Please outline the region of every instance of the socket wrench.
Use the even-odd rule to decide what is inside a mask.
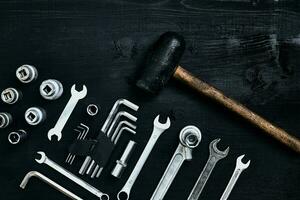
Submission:
[[[155,119],[153,125],[154,125],[152,134],[146,146],[137,163],[134,169],[123,188],[121,190],[118,194],[118,197],[117,195],[118,200],[128,200],[130,195],[131,190],[143,167],[157,141],[163,132],[165,132],[170,127],[171,123],[169,117],[167,119],[166,123],[163,124],[159,122],[159,116],[160,118],[159,114]]]
[[[151,198],[151,200],[163,200],[164,197],[176,176],[184,161],[188,161],[192,160],[192,150],[198,146],[200,144],[202,135],[200,131],[197,127],[193,126],[185,126],[181,131],[179,136],[180,142],[167,168]]]
[[[44,164],[43,163],[47,165],[58,172],[74,182],[91,193],[100,198],[100,200],[109,200],[109,196],[100,191],[83,180],[79,178],[59,165],[47,157],[45,153],[40,151],[41,152],[36,152],[42,157],[39,159],[35,159],[36,162],[40,164]]]

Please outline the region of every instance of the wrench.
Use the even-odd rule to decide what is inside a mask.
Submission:
[[[128,200],[130,195],[131,190],[144,165],[153,148],[161,134],[167,130],[170,127],[171,123],[169,117],[167,119],[166,123],[163,124],[159,122],[159,116],[160,118],[159,114],[155,119],[153,123],[153,131],[149,140],[135,167],[131,174],[126,183],[117,196],[118,200]]]
[[[36,162],[40,164],[44,164],[43,163],[49,166],[58,172],[71,180],[83,188],[90,192],[96,196],[100,198],[100,200],[109,200],[109,196],[106,194],[105,194],[89,184],[76,176],[59,165],[47,157],[45,153],[40,151],[36,153],[38,153],[41,157],[40,159],[35,159]]]
[[[180,138],[180,142],[167,168],[151,198],[151,200],[163,200],[164,197],[170,187],[178,172],[182,165],[185,160],[189,161],[192,160],[192,150],[198,146],[201,141],[201,133],[199,129],[197,127],[193,126],[185,126],[181,131],[179,137]]]
[[[72,113],[78,102],[80,100],[86,97],[87,93],[87,89],[85,85],[83,85],[83,87],[82,91],[78,91],[75,89],[76,85],[74,84],[71,89],[71,97],[68,102],[62,113],[59,118],[54,128],[50,129],[48,133],[48,139],[51,141],[53,135],[56,135],[58,139],[58,141],[60,141],[62,137],[62,131]]]
[[[188,200],[198,200],[202,191],[212,172],[214,168],[218,161],[224,158],[228,155],[229,150],[229,146],[226,150],[222,151],[220,151],[217,147],[218,142],[219,144],[220,139],[216,139],[212,141],[209,146],[210,154],[207,162],[198,179],[188,198]]]
[[[230,194],[238,179],[242,172],[249,167],[251,160],[249,160],[246,164],[242,162],[242,158],[243,159],[245,155],[242,155],[238,157],[236,161],[236,166],[232,176],[220,200],[227,200]]]

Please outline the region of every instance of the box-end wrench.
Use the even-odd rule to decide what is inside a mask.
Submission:
[[[68,102],[62,113],[59,118],[54,128],[50,129],[48,133],[48,139],[51,141],[53,135],[56,135],[59,142],[61,140],[62,136],[62,131],[72,113],[78,102],[80,100],[86,97],[87,93],[87,89],[85,85],[83,85],[83,87],[82,91],[77,91],[76,89],[76,85],[74,84],[71,89],[71,97]]]
[[[159,114],[155,119],[153,125],[153,131],[149,140],[135,167],[133,171],[128,179],[126,183],[117,196],[118,200],[128,200],[130,195],[131,190],[144,165],[153,148],[161,134],[167,130],[170,127],[171,123],[169,117],[167,119],[166,123],[163,124],[159,122],[159,116],[160,118]]]
[[[40,164],[45,164],[52,168],[58,172],[74,182],[83,188],[90,192],[96,196],[100,198],[100,200],[109,200],[109,196],[106,194],[105,194],[89,184],[76,176],[59,165],[47,157],[45,153],[40,151],[41,152],[36,152],[42,157],[39,159],[35,159],[36,162]]]
[[[185,126],[181,131],[179,136],[180,142],[170,162],[159,183],[151,198],[151,200],[163,200],[164,197],[176,176],[184,161],[188,161],[192,160],[192,150],[198,146],[201,141],[202,136],[200,131],[197,127],[193,126]]]
[[[209,148],[210,154],[207,162],[198,179],[188,198],[188,200],[198,200],[202,191],[212,172],[214,168],[218,161],[219,161],[227,156],[229,151],[229,147],[225,150],[224,151],[220,151],[217,147],[218,142],[219,144],[220,139],[215,139],[210,143]]]
[[[251,160],[249,160],[246,164],[242,162],[242,158],[243,159],[245,155],[242,155],[238,157],[236,161],[236,166],[232,176],[220,200],[227,200],[238,179],[242,172],[249,167]]]

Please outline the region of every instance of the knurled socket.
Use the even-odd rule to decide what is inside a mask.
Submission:
[[[8,88],[3,91],[2,90],[1,97],[2,101],[5,103],[10,104],[14,104],[21,99],[22,95],[22,93],[18,90],[14,88]]]
[[[25,113],[25,118],[26,122],[30,125],[35,126],[43,122],[46,118],[46,113],[44,109],[37,107],[32,107],[28,109],[27,109]]]
[[[29,83],[37,79],[38,75],[38,71],[37,70],[34,66],[25,64],[25,65],[20,66],[16,71],[16,75],[17,79],[21,81],[23,83]]]
[[[5,128],[10,125],[12,121],[12,117],[11,114],[3,112],[1,113],[0,114],[0,128]]]
[[[48,100],[55,100],[59,98],[63,93],[63,86],[60,81],[54,79],[51,79],[43,81],[41,85],[40,86],[40,93],[42,97]]]

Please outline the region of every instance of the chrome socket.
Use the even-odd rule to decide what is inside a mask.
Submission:
[[[128,160],[129,160],[136,145],[136,142],[130,140],[122,156],[121,155],[121,159],[116,161],[116,164],[114,168],[111,173],[111,175],[117,178],[121,178],[122,175],[124,171],[127,166]]]
[[[14,88],[8,88],[4,90],[1,94],[1,98],[4,103],[10,104],[14,104],[21,99],[22,95],[22,93],[16,89]]]
[[[63,86],[60,81],[54,79],[51,79],[43,81],[41,85],[40,86],[40,93],[43,98],[49,100],[55,100],[59,98],[60,98],[63,93]]]
[[[89,116],[96,116],[97,115],[99,111],[99,107],[97,105],[93,104],[89,104],[87,107],[86,111]]]
[[[21,142],[25,139],[27,138],[27,132],[23,130],[19,130],[17,131],[11,132],[8,136],[8,141],[12,144],[17,144]]]
[[[10,125],[12,121],[12,117],[11,114],[3,112],[1,113],[0,114],[0,128],[5,128]]]
[[[23,83],[29,83],[37,79],[38,75],[38,71],[37,70],[34,66],[25,64],[25,65],[20,66],[16,71],[16,75],[17,79],[21,81]]]
[[[46,113],[44,109],[37,107],[32,107],[28,109],[27,109],[25,113],[25,118],[26,122],[30,125],[35,126],[43,122],[46,118]]]

